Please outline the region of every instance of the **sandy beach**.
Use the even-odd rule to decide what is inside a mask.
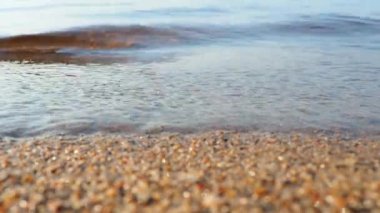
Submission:
[[[380,142],[376,139],[343,139],[337,136],[294,134],[274,134],[268,133],[212,131],[198,134],[169,134],[117,136],[118,135],[99,135],[71,137],[47,137],[21,140],[16,142],[4,141],[0,142],[0,212],[153,212],[278,212],[359,212],[380,211]]]
[[[217,213],[242,212],[319,213],[380,212],[380,0],[330,0],[321,1],[269,0],[265,1],[197,0],[162,1],[152,0],[0,0],[0,213],[30,213],[80,212],[97,213],[184,212]]]

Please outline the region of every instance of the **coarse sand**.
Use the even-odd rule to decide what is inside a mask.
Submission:
[[[212,131],[193,134],[177,134],[171,133],[131,135],[98,135],[70,137],[45,137],[18,140],[14,142],[4,140],[0,142],[0,212],[280,212],[380,212],[380,140],[367,138],[345,139],[338,136],[311,134],[281,134],[246,132]]]

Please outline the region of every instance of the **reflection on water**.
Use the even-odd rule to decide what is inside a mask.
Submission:
[[[42,0],[29,1],[23,4],[7,0],[0,7],[0,18],[13,21],[0,23],[0,93],[0,136],[18,137],[48,133],[82,134],[100,131],[109,132],[126,132],[195,131],[210,128],[277,130],[311,129],[360,131],[374,133],[379,131],[380,123],[380,62],[377,57],[380,46],[380,20],[374,7],[359,6],[352,0],[349,7],[340,0],[294,4],[287,0],[233,4],[228,1],[189,1],[160,3],[145,0],[140,2],[121,0],[105,6],[100,0],[90,3],[83,1],[57,1],[48,3]],[[38,23],[20,27],[17,23],[29,14],[54,14],[62,23],[58,26],[44,20]]]
[[[88,49],[92,50],[105,49],[115,49],[130,48],[142,46],[155,46],[159,44],[168,44],[176,43],[179,39],[179,35],[173,31],[138,26],[121,28],[122,27],[114,27],[100,26],[81,30],[39,34],[35,35],[28,35],[16,36],[0,39],[0,50],[4,52],[23,52],[46,53],[56,52],[61,50],[74,48],[77,49]]]

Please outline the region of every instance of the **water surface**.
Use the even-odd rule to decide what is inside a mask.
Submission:
[[[314,129],[323,130],[336,130],[374,134],[379,132],[380,122],[380,3],[368,0],[364,2],[336,0],[312,2],[308,1],[243,1],[239,3],[218,0],[186,1],[171,1],[159,2],[151,0],[138,1],[120,0],[105,4],[104,1],[7,1],[0,5],[0,21],[0,36],[0,136],[20,137],[43,134],[86,134],[100,131],[121,133],[173,131],[193,131],[217,128],[237,129],[249,129],[285,131]]]

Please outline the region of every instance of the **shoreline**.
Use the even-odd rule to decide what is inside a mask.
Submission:
[[[98,212],[142,212],[151,211],[178,212],[209,211],[213,212],[248,211],[283,211],[288,212],[301,211],[363,211],[380,210],[380,138],[345,138],[338,135],[311,134],[297,133],[292,134],[228,131],[209,131],[189,134],[171,133],[119,135],[113,134],[102,134],[62,137],[54,136],[19,139],[15,142],[9,141],[0,141],[0,211],[44,211],[59,212],[63,211]]]
[[[317,135],[329,137],[339,137],[344,140],[351,139],[376,139],[380,140],[380,130],[370,129],[358,129],[328,128],[326,129],[310,127],[299,128],[273,127],[258,126],[220,125],[203,125],[196,127],[188,127],[168,126],[162,125],[149,128],[140,128],[137,126],[126,124],[119,124],[121,125],[100,126],[100,128],[92,128],[86,127],[72,128],[60,127],[56,129],[50,129],[42,131],[30,132],[0,132],[0,143],[7,141],[17,142],[15,141],[36,140],[45,139],[68,138],[90,137],[97,136],[101,137],[116,136],[125,137],[147,135],[157,136],[166,134],[197,135],[203,134],[209,132],[214,132],[218,131],[242,133],[249,133],[259,135],[273,134],[278,135],[292,135],[296,134],[305,135]]]

